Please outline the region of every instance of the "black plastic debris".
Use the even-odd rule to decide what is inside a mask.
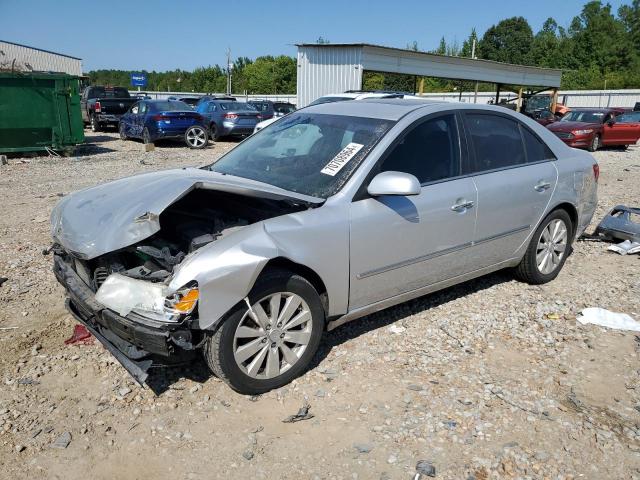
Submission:
[[[314,418],[313,414],[309,413],[310,408],[310,404],[305,404],[298,410],[297,414],[289,416],[283,420],[283,423],[294,423],[300,421],[309,419]]]
[[[419,460],[416,465],[416,478],[420,479],[422,475],[429,477],[436,477],[436,471],[435,467],[431,462],[424,460]]]
[[[595,229],[595,235],[611,241],[620,241],[629,240],[632,242],[640,242],[640,208],[633,208],[622,205],[618,205],[609,211]]]
[[[1,287],[3,283],[4,284],[7,280],[8,282],[8,278],[6,277],[0,277],[0,285]]]

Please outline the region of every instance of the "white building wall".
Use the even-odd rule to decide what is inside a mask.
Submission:
[[[333,93],[341,93],[347,90],[361,89],[362,77],[362,49],[358,47],[332,47],[324,45],[320,47],[310,46],[302,46],[298,47],[297,68],[297,106],[302,108],[321,96]]]
[[[10,69],[13,67],[19,71],[46,71],[66,73],[79,76],[82,75],[82,63],[81,59],[16,44],[0,40],[0,67],[4,69]]]

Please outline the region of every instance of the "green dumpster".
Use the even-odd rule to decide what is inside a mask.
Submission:
[[[0,72],[0,153],[55,150],[67,154],[73,151],[74,146],[84,141],[83,123],[81,117],[79,90],[79,78],[68,74],[48,73],[16,73]]]

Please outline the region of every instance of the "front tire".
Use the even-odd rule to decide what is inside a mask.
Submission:
[[[227,316],[217,330],[205,341],[203,352],[205,360],[214,374],[241,394],[260,394],[287,384],[305,371],[318,348],[324,328],[325,315],[321,300],[315,288],[303,277],[284,270],[271,270],[260,276],[248,296],[251,309],[242,301]]]
[[[552,212],[543,220],[534,233],[523,258],[520,263],[515,269],[515,274],[518,279],[531,284],[544,284],[556,278],[563,266],[571,250],[571,242],[573,234],[573,227],[569,214],[564,210],[560,209]]]

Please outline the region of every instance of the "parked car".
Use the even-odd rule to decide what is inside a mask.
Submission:
[[[342,93],[330,94],[321,97],[308,104],[311,106],[325,103],[329,103],[353,100],[362,100],[372,98],[422,98],[404,92],[388,91],[358,91],[353,90]]]
[[[292,104],[288,103],[274,103],[275,115],[269,119],[261,121],[256,125],[254,129],[254,133],[260,130],[273,123],[281,117],[293,112],[296,111],[296,107]]]
[[[200,103],[195,110],[205,118],[212,139],[216,140],[222,137],[229,136],[239,136],[250,135],[253,131],[257,123],[262,120],[261,114],[250,104],[243,102],[216,99]]]
[[[533,119],[538,123],[544,126],[551,124],[559,119],[549,110],[543,109],[541,110],[537,110],[529,113],[528,116]]]
[[[180,101],[162,100],[146,100],[136,103],[121,119],[119,125],[120,139],[125,140],[132,138],[140,138],[145,143],[151,143],[161,139],[182,139],[191,148],[198,149],[206,147],[208,143],[208,132],[205,120],[201,115],[193,111],[190,106]]]
[[[640,137],[640,131],[631,123],[620,123],[616,121],[617,116],[624,114],[625,110],[621,108],[591,109],[586,108],[574,108],[559,121],[551,124],[546,127],[555,134],[569,146],[577,148],[585,148],[592,152],[603,146],[624,146],[636,143]]]
[[[278,117],[283,116],[296,110],[295,105],[287,102],[274,102],[267,100],[249,100],[247,103],[253,106],[260,114],[264,120],[268,120],[274,117]]]
[[[81,110],[84,124],[90,124],[92,131],[97,132],[108,126],[117,126],[122,115],[138,100],[131,97],[127,89],[122,87],[88,86],[83,92],[81,98]]]
[[[195,106],[196,109],[203,103],[213,100],[221,100],[234,101],[238,100],[235,97],[223,95],[207,95],[200,97],[198,101]]]
[[[199,101],[201,97],[181,97],[171,96],[167,98],[169,99],[168,100],[176,101],[180,101],[187,104],[188,105],[194,110]]]
[[[213,372],[239,392],[256,395],[287,383],[306,370],[318,347],[324,330],[416,297],[504,268],[511,268],[518,278],[534,285],[549,282],[557,276],[571,252],[572,242],[581,235],[591,220],[597,201],[598,164],[589,153],[569,148],[554,135],[531,119],[498,107],[452,103],[381,99],[324,104],[299,110],[243,141],[210,166],[162,171],[122,179],[64,196],[51,215],[55,275],[68,292],[68,310],[142,383],[154,358],[183,358],[200,350]]]

